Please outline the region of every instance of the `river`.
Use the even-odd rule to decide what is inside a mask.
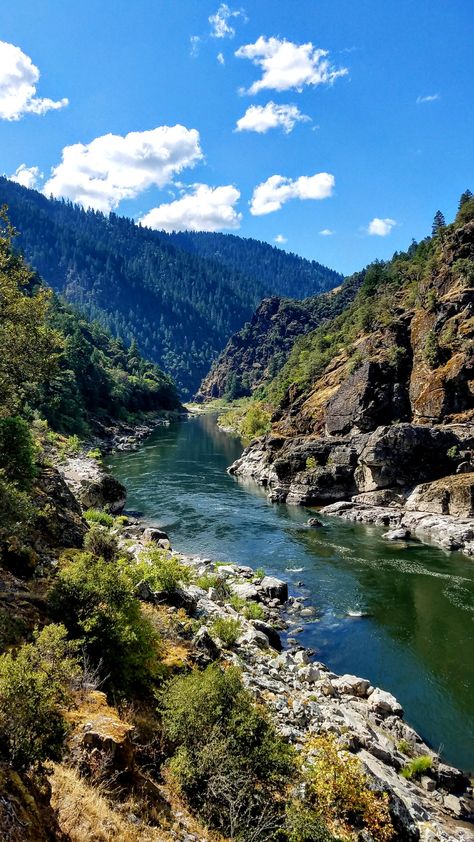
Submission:
[[[383,540],[382,529],[356,525],[324,516],[324,530],[307,529],[308,509],[270,503],[259,486],[244,484],[226,474],[226,469],[243,451],[240,440],[217,429],[214,415],[200,415],[156,429],[138,451],[116,453],[106,460],[114,475],[128,487],[127,508],[140,511],[147,520],[163,527],[169,534],[175,550],[260,567],[289,581],[291,593],[308,596],[308,603],[318,609],[314,620],[305,624],[298,641],[315,649],[318,657],[336,672],[360,675],[394,694],[404,706],[406,718],[447,762],[474,771],[474,559],[414,542],[401,545]],[[349,618],[347,611],[364,611],[368,617]]]

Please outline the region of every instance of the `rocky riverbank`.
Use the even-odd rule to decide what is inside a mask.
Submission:
[[[474,464],[472,458],[474,447],[474,428],[472,424],[433,426],[403,423],[379,427],[371,433],[357,433],[344,437],[286,437],[274,435],[265,436],[251,443],[236,462],[229,468],[229,472],[242,480],[252,480],[265,488],[271,500],[290,504],[322,507],[325,513],[364,523],[374,523],[405,530],[407,538],[412,534],[420,540],[432,542],[446,549],[461,550],[470,555],[474,555]]]

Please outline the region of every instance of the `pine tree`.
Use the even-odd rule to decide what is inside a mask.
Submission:
[[[442,212],[439,209],[435,214],[433,221],[432,228],[432,237],[438,235],[441,230],[446,227],[446,223],[445,218]]]
[[[473,193],[468,189],[462,193],[459,200],[458,211],[469,201],[473,198]]]

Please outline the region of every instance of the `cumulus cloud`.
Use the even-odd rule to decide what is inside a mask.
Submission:
[[[141,224],[156,230],[177,231],[189,230],[213,232],[223,229],[238,229],[243,215],[235,210],[235,205],[240,197],[240,191],[231,185],[212,187],[205,184],[195,184],[191,193],[187,193],[180,198],[170,203],[165,203],[151,210],[140,219]]]
[[[440,97],[439,93],[435,93],[436,94],[422,96],[418,96],[416,100],[416,104],[420,104],[433,102],[438,100],[441,98]]]
[[[253,216],[264,215],[279,210],[288,200],[297,198],[303,200],[311,199],[320,200],[330,197],[335,185],[334,175],[323,172],[310,176],[302,176],[294,180],[278,175],[272,176],[260,184],[254,189],[250,205],[250,211]]]
[[[36,97],[36,88],[40,75],[39,69],[34,65],[30,57],[23,52],[20,48],[8,42],[0,41],[0,119],[16,121],[28,113],[41,115],[50,110],[59,110],[68,104],[68,99],[64,98],[58,101],[47,98]]]
[[[211,15],[208,19],[211,26],[210,36],[216,38],[233,38],[235,35],[235,29],[230,23],[232,20],[241,16],[245,18],[245,12],[242,10],[232,10],[227,4],[222,3],[215,14]]]
[[[278,244],[284,244],[287,242],[287,238],[283,235],[282,234],[279,234],[274,238],[274,242]]]
[[[297,106],[293,105],[279,105],[271,101],[263,106],[250,106],[245,113],[237,122],[236,127],[236,131],[253,131],[259,133],[265,133],[272,128],[281,127],[286,134],[290,133],[294,127],[296,122],[308,122],[311,118],[306,115],[301,113]]]
[[[236,51],[235,55],[240,58],[248,58],[263,71],[261,78],[252,84],[246,93],[255,94],[264,89],[270,89],[278,91],[293,89],[300,91],[307,85],[332,84],[336,78],[346,75],[349,71],[344,67],[336,69],[328,60],[328,51],[315,48],[311,42],[299,45],[290,41],[260,36],[255,43],[242,46]]]
[[[178,124],[172,127],[163,126],[147,131],[130,133],[124,136],[109,134],[98,137],[88,144],[77,143],[63,149],[61,162],[53,168],[51,176],[44,186],[43,192],[47,195],[68,198],[84,206],[107,212],[117,207],[122,200],[134,198],[140,193],[151,186],[163,187],[171,182],[174,176],[187,167],[192,167],[203,157],[198,131]]]
[[[319,235],[327,237],[328,236],[332,236],[335,232],[332,230],[328,228],[326,228],[319,231]]]
[[[38,181],[44,176],[37,166],[28,167],[23,162],[16,170],[14,174],[10,175],[9,179],[27,188],[33,188],[38,185]]]
[[[393,227],[397,224],[396,221],[390,218],[379,218],[375,217],[369,224],[367,229],[368,235],[379,236],[384,237],[390,234]]]

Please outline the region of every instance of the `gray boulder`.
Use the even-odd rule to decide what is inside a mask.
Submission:
[[[275,599],[282,603],[286,602],[288,599],[288,587],[287,583],[275,577],[265,576],[261,582],[259,588],[268,599]]]

